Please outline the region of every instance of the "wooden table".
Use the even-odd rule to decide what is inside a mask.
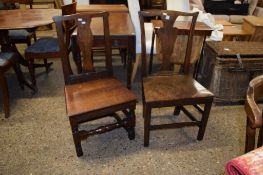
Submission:
[[[208,26],[205,24],[201,22],[196,22],[195,30],[194,31],[194,35],[205,36],[210,36],[212,32],[212,29]],[[178,29],[178,34],[180,35],[184,35],[188,33],[190,28],[191,23],[187,21],[177,21],[174,23],[174,27]],[[163,27],[163,24],[161,20],[152,20],[153,27],[159,29],[157,28]]]
[[[106,11],[111,13],[118,12],[126,12],[128,13],[129,11],[126,5],[122,4],[111,5],[107,4],[108,5],[104,4],[96,4],[88,5],[81,4],[77,5],[77,11],[78,13],[83,12],[94,11],[92,12],[101,11]]]
[[[248,40],[251,36],[252,35],[251,31],[245,30],[244,30],[240,27],[236,25],[231,25],[233,26],[224,26],[223,33],[224,37],[223,38],[224,41],[232,41],[234,37],[242,37],[244,41],[245,40]]]
[[[233,26],[234,24],[226,20],[222,19],[215,19],[215,23],[218,24],[222,24],[224,26]]]
[[[127,87],[131,89],[131,78],[133,63],[135,61],[135,57],[136,51],[135,53],[136,43],[135,39],[136,37],[135,32],[129,13],[125,12],[116,12],[114,13],[110,13],[109,18],[109,25],[112,48],[127,48],[127,53],[128,57],[127,62]],[[95,44],[94,46],[98,47],[103,46],[102,43],[104,42],[103,35],[102,20],[98,18],[94,18],[92,21],[91,26],[92,32],[95,38]],[[73,40],[72,44],[73,46],[72,51],[74,60],[78,57],[79,49],[75,43],[76,43],[76,36],[71,39]]]
[[[243,21],[242,29],[248,31],[252,33],[252,35],[250,39],[252,41],[258,41],[262,42],[263,40],[263,17],[249,16],[248,16],[244,18],[244,23]]]
[[[53,23],[53,21],[52,17],[56,15],[61,15],[61,10],[57,9],[16,9],[14,10],[0,10],[0,38],[1,50],[4,51],[10,51],[18,53],[18,62],[23,65],[26,66],[28,65],[26,60],[20,55],[15,46],[12,46],[10,42],[8,34],[8,30],[19,29],[32,29],[40,26],[47,25]],[[24,81],[23,83],[31,88],[33,87],[24,79],[23,75],[19,75],[17,76],[22,76]]]

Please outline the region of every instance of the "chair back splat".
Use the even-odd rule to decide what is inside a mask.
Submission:
[[[107,75],[112,75],[112,66],[111,49],[109,33],[108,12],[101,12],[99,13],[85,13],[68,16],[58,17],[54,17],[54,20],[56,23],[58,38],[60,38],[59,43],[62,56],[62,63],[65,81],[66,84],[70,84],[76,82],[80,82],[85,81],[91,77],[95,76],[99,78],[100,76]],[[102,71],[96,71],[94,65],[92,52],[93,44],[93,36],[90,25],[93,18],[102,18],[103,22],[104,34],[103,40],[105,41],[103,46],[101,46],[105,48],[105,62],[106,68]],[[74,30],[77,26],[77,33],[76,35],[78,47],[79,47],[82,54],[79,54],[75,61],[77,68],[77,72],[75,75],[72,68],[70,64],[68,52],[69,52],[69,39],[72,35]],[[68,22],[74,20],[76,25],[73,26],[73,28],[67,28],[64,30],[63,26],[63,22]],[[65,37],[63,36],[67,36],[64,41],[60,39]],[[83,59],[79,56],[82,55]]]
[[[145,30],[143,25],[145,22],[145,17],[154,17],[159,16],[162,21],[163,26],[159,29],[157,31],[157,37],[159,38],[160,42],[160,49],[162,50],[163,58],[160,70],[163,71],[170,71],[173,69],[173,65],[171,61],[171,57],[173,53],[174,46],[178,35],[178,29],[174,27],[173,28],[174,23],[178,17],[190,17],[192,18],[189,31],[185,57],[182,72],[186,74],[190,73],[189,72],[192,47],[193,37],[194,30],[198,14],[198,12],[194,13],[191,13],[175,11],[161,10],[163,11],[157,10],[152,10],[150,11],[143,11],[139,12],[141,26],[142,54],[142,62],[143,60],[142,66],[146,66],[146,51],[145,34]],[[145,77],[146,73],[146,72],[142,73]],[[146,67],[142,70],[147,70]]]

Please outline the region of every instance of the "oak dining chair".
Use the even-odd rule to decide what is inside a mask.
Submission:
[[[195,26],[198,13],[191,13],[175,11],[168,11],[153,10],[149,11],[140,11],[139,13],[141,30],[142,69],[142,94],[143,106],[144,128],[144,146],[148,147],[149,141],[150,131],[154,130],[163,129],[179,128],[186,127],[195,126],[199,127],[197,139],[202,140],[204,135],[213,99],[213,94],[206,89],[196,81],[189,75],[190,55],[192,49],[193,33]],[[144,24],[146,17],[152,17],[154,16],[159,16],[163,23],[163,27],[157,30],[156,34],[160,41],[160,47],[164,58],[160,64],[160,70],[149,75],[146,69],[146,45]],[[180,74],[173,73],[173,65],[171,62],[171,57],[177,36],[178,28],[173,27],[175,20],[180,16],[187,17],[191,17],[192,21],[190,27],[184,63]],[[151,124],[152,109],[157,108],[161,108],[163,107],[175,107],[174,111],[174,115],[179,115],[181,110],[191,121],[178,122],[166,124]],[[191,105],[201,113],[201,119],[199,120],[184,106]],[[204,110],[200,105],[204,105]]]
[[[56,24],[57,32],[59,43],[65,86],[64,90],[65,94],[66,112],[70,122],[74,142],[76,150],[77,156],[82,156],[83,152],[81,144],[81,140],[85,139],[96,134],[100,134],[122,127],[128,132],[128,136],[131,140],[135,138],[135,120],[136,96],[129,90],[118,80],[113,76],[112,58],[108,18],[109,16],[108,12],[89,12],[65,16],[57,16],[53,18]],[[103,40],[103,44],[101,44],[105,53],[104,65],[99,67],[94,64],[92,50],[96,39],[92,33],[90,24],[93,18],[102,19],[101,27],[103,28],[104,33],[101,39]],[[75,69],[70,66],[76,64],[70,64],[71,61],[68,54],[69,50],[69,41],[63,36],[71,36],[76,26],[77,30],[77,43],[80,49],[81,54],[83,58],[78,58],[77,62],[81,64],[81,70],[78,66],[78,71],[74,72]],[[99,119],[103,119],[107,117],[112,117],[117,121],[99,127],[94,129],[89,129],[84,128],[80,130],[79,126],[84,123]],[[63,30],[63,23],[72,20],[76,21],[76,25],[74,28]]]
[[[245,106],[245,110],[247,117],[246,134],[245,149],[245,153],[255,149],[255,146],[257,147],[263,146],[263,112],[262,108],[258,104],[258,100],[262,99],[263,95],[263,75],[262,75],[255,78],[250,81],[246,96]],[[258,129],[259,130],[257,142],[257,146],[255,144],[256,142],[256,138],[255,140],[256,134],[256,130]]]

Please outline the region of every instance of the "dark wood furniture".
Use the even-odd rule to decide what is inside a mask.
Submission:
[[[257,77],[250,81],[249,86],[247,92],[245,104],[245,110],[247,117],[246,135],[245,148],[245,153],[255,149],[255,145],[256,129],[259,129],[257,144],[257,148],[263,145],[263,122],[262,109],[257,103],[257,101],[261,98],[262,100],[263,90],[263,75],[261,75]]]
[[[18,53],[16,47],[12,46],[11,45],[10,39],[8,35],[8,30],[25,29],[32,29],[40,26],[44,26],[53,23],[52,17],[61,14],[61,10],[57,9],[17,9],[13,10],[0,10],[0,37],[2,41],[1,45],[2,47],[2,51],[14,51]],[[20,55],[21,56],[18,56],[19,63],[25,66],[29,66],[26,60]]]
[[[38,39],[35,43],[27,48],[26,47],[25,54],[25,58],[28,62],[28,67],[31,78],[32,83],[35,88],[36,88],[35,68],[34,60],[37,59],[44,59],[44,65],[48,74],[49,70],[49,69],[52,63],[53,62],[48,63],[47,60],[49,58],[59,58],[60,56],[59,46],[58,43],[58,39],[53,37],[45,37]],[[76,2],[71,4],[61,6],[62,11],[62,15],[66,15],[75,14],[76,12]]]
[[[126,12],[128,13],[129,11],[127,7],[123,4],[110,5],[106,4],[96,4],[88,5],[82,4],[78,4],[77,7],[77,11],[78,13],[83,12],[88,12],[92,11],[93,12],[106,11],[111,13],[118,12]]]
[[[81,140],[85,139],[90,136],[103,133],[117,128],[124,127],[128,133],[129,139],[135,139],[135,120],[136,96],[130,91],[119,81],[113,76],[112,60],[111,55],[111,47],[109,23],[109,12],[92,12],[90,13],[79,14],[63,17],[59,16],[53,17],[56,24],[59,41],[60,50],[62,58],[62,62],[65,84],[65,98],[67,115],[69,118],[73,136],[74,142],[76,148],[77,156],[82,156],[83,154],[81,144]],[[79,64],[78,73],[74,74],[70,65],[70,61],[68,55],[68,45],[69,41],[63,39],[68,35],[69,36],[73,33],[73,29],[63,30],[63,21],[77,20],[77,43],[83,56],[83,60],[79,57],[77,61]],[[104,47],[105,53],[105,69],[98,69],[93,65],[92,50],[96,40],[90,23],[96,18],[101,18],[103,27],[99,30],[104,30],[104,34],[101,38],[101,47]],[[79,131],[79,125],[82,123],[102,118],[109,116],[116,118],[116,123],[114,123],[103,126],[88,131],[84,130]],[[115,113],[121,110],[126,118],[123,119]]]
[[[159,11],[156,10],[152,11],[143,11],[139,12],[141,28],[142,54],[142,69],[143,75],[142,85],[143,97],[142,95],[143,103],[144,129],[144,146],[149,146],[149,136],[151,130],[164,129],[177,128],[193,126],[198,126],[199,128],[197,139],[202,140],[204,135],[213,99],[213,94],[207,90],[196,81],[189,76],[190,55],[192,47],[193,34],[198,13],[188,13],[172,11]],[[146,62],[146,50],[144,22],[145,17],[152,17],[155,16],[159,16],[163,23],[163,27],[157,30],[157,36],[160,40],[160,45],[163,55],[163,59],[160,67],[160,71],[150,76],[147,75]],[[177,35],[178,29],[173,27],[174,22],[179,15],[182,16],[188,16],[192,17],[192,22],[188,31],[188,40],[184,63],[182,69],[181,75],[175,74],[173,71],[173,66],[170,59],[174,46]],[[163,124],[151,124],[152,108],[171,107],[175,106],[174,115],[179,115],[181,109],[191,121],[177,123]],[[196,118],[186,109],[185,105],[192,105],[202,114],[201,121]],[[204,106],[204,110],[198,105],[203,104]]]
[[[141,9],[161,9],[165,10],[166,8],[166,0],[139,0]]]
[[[35,29],[28,30],[24,29],[20,29],[16,30],[10,30],[9,33],[9,37],[12,44],[20,43],[24,43],[28,45],[29,46],[31,45],[31,41],[33,38],[35,42],[36,40],[36,36]],[[17,3],[27,5],[32,9],[33,0],[4,0],[0,1],[3,2],[4,6],[7,3]],[[8,7],[7,8],[8,10]]]
[[[109,18],[109,25],[111,44],[112,48],[126,48],[127,50],[127,87],[131,89],[131,78],[133,62],[135,61],[135,33],[131,19],[129,13],[125,12],[117,12],[115,13],[110,13]],[[103,37],[102,20],[98,18],[94,18],[92,22],[91,21],[91,26],[92,32],[96,41],[94,44],[94,47],[99,47],[104,44],[103,43]],[[72,39],[72,51],[74,60],[77,60],[81,56],[77,53],[79,53],[79,49],[77,45],[75,44],[76,42],[76,34],[73,34]],[[80,65],[79,65],[77,61],[74,62],[76,63],[78,68],[82,66]]]
[[[13,68],[15,72],[18,79],[19,84],[22,90],[23,88],[24,90],[24,85],[28,86],[29,88],[33,89],[25,79],[21,70],[20,67],[19,62],[18,64],[16,56],[17,57],[16,53],[10,52],[0,52],[0,87],[3,99],[3,107],[6,119],[7,118],[8,118],[10,114],[9,96],[8,87],[7,81],[5,77],[5,72],[9,70],[11,68]]]

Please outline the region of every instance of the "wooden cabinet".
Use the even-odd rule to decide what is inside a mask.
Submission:
[[[140,3],[141,9],[166,9],[166,1],[164,0],[140,0]]]
[[[263,18],[254,16],[249,16],[245,17],[243,22],[242,29],[248,31],[252,33],[252,35],[250,39],[252,41],[258,41],[262,42],[263,40]]]

